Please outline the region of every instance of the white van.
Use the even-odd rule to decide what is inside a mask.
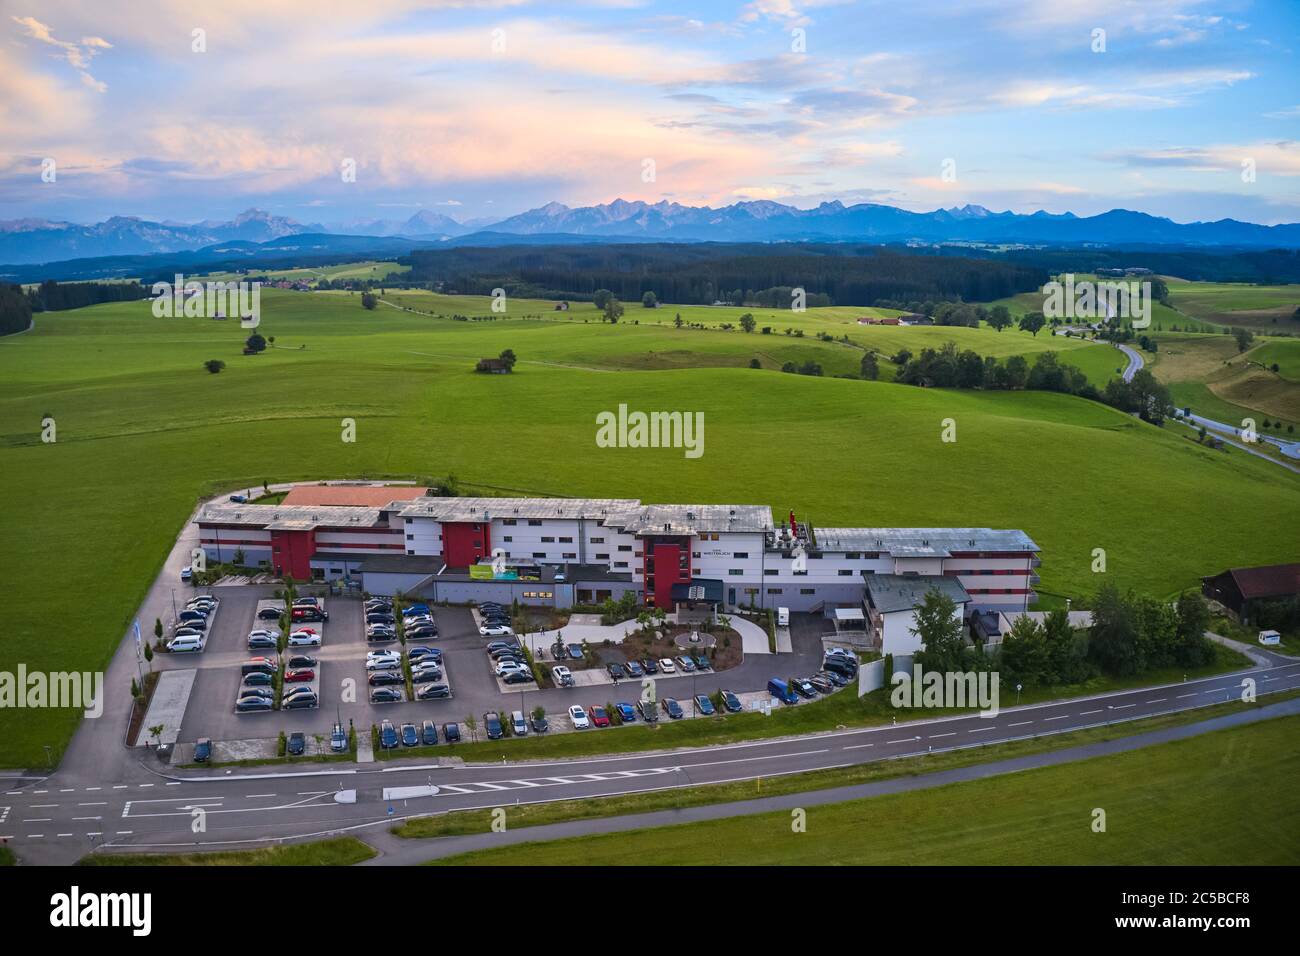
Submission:
[[[184,635],[175,637],[167,644],[168,650],[174,653],[181,652],[202,651],[204,646],[202,637],[197,635]]]
[[[789,626],[789,618],[790,616],[789,609],[785,607],[777,607],[777,626],[785,628]]]
[[[1266,646],[1276,646],[1281,644],[1281,636],[1279,632],[1275,630],[1263,630],[1258,633],[1258,644]]]

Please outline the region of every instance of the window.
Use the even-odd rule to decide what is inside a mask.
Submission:
[[[628,562],[615,562],[614,567],[619,568],[628,568]]]
[[[741,560],[745,560],[749,558],[749,554],[746,552],[735,552],[733,556],[735,560],[736,559]]]
[[[540,539],[542,543],[554,543],[556,539],[552,536],[544,536]]]
[[[609,553],[595,553],[595,559],[600,560],[609,560],[610,556]]]
[[[752,587],[744,588],[744,593],[751,595],[755,595],[759,593],[759,589]]]
[[[729,576],[740,576],[744,574],[743,569],[729,569],[728,572]]]
[[[527,591],[522,595],[526,598],[543,599],[549,599],[553,597],[553,592],[549,591]]]
[[[413,549],[408,548],[406,552],[409,555],[413,555],[417,552]],[[264,564],[267,562],[261,562]]]
[[[766,592],[770,595],[778,595],[783,593],[783,588],[777,587],[769,587]]]
[[[701,559],[701,552],[692,552],[692,558],[696,560]]]
[[[411,533],[407,533],[406,536],[406,540],[411,541],[409,540],[414,540],[415,535]]]
[[[540,526],[544,523],[539,519],[528,519],[528,526]]]
[[[563,559],[576,559],[577,556],[576,553],[563,553],[562,556]]]
[[[765,575],[774,576],[779,573],[779,569],[765,569]]]
[[[512,518],[502,519],[502,524],[508,526],[513,526],[517,525],[517,520]]]
[[[802,595],[812,595],[816,593],[816,588],[801,588],[799,593]]]
[[[502,539],[506,542],[511,542],[513,541],[513,537],[509,535],[505,535]]]
[[[605,543],[605,537],[593,537],[589,539],[591,544],[601,544]]]
[[[845,554],[845,558],[851,560],[855,560],[860,558],[860,554],[855,552],[849,552]]]
[[[573,537],[560,537],[559,540],[560,543],[573,543]]]
[[[841,569],[837,572],[839,576],[852,576],[854,573],[852,569]]]
[[[533,558],[546,558],[546,552],[533,552],[532,555]]]
[[[617,549],[621,552],[628,552],[632,551],[632,545],[619,545]]]
[[[792,570],[792,574],[799,576],[807,576],[809,571],[805,570]]]

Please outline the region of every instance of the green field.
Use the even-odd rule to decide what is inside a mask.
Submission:
[[[212,273],[193,276],[208,281],[226,281],[243,278],[251,274],[267,277],[274,280],[303,280],[312,281],[322,279],[336,280],[359,279],[381,280],[393,275],[402,275],[410,271],[410,266],[388,261],[372,261],[367,261],[298,268]]]
[[[1232,336],[1185,333],[1154,333],[1159,348],[1154,357],[1153,371],[1157,378],[1169,386],[1171,395],[1177,407],[1190,407],[1196,413],[1235,425],[1248,417],[1253,418],[1259,431],[1286,437],[1285,425],[1300,421],[1300,382],[1288,375],[1300,375],[1300,339],[1261,337],[1243,355]],[[1283,426],[1264,429],[1261,424],[1265,419]],[[1272,372],[1271,365],[1278,364],[1278,372]]]
[[[1253,285],[1236,283],[1193,282],[1167,277],[1170,304],[1181,313],[1209,324],[1246,327],[1261,332],[1277,332],[1300,333],[1300,322],[1291,317],[1300,305],[1300,285]]]
[[[0,668],[84,669],[104,666],[200,494],[277,480],[346,476],[455,476],[469,489],[530,494],[638,497],[648,501],[760,503],[795,511],[815,525],[984,526],[1025,529],[1043,548],[1043,592],[1086,597],[1104,580],[1090,571],[1093,548],[1105,548],[1110,579],[1164,596],[1226,566],[1294,560],[1294,515],[1300,512],[1300,489],[1292,476],[1265,462],[1216,453],[1097,404],[1058,394],[945,391],[771,372],[784,361],[818,360],[829,372],[856,373],[860,351],[806,337],[545,319],[461,322],[407,313],[391,306],[364,311],[357,296],[265,291],[262,331],[276,341],[262,356],[240,355],[244,333],[233,321],[153,318],[146,301],[41,315],[32,333],[0,339],[0,456],[6,491],[0,513],[0,560],[12,573],[0,614]],[[705,454],[696,460],[669,449],[604,449],[595,447],[595,416],[622,403],[634,409],[703,411],[706,423]],[[0,767],[43,764],[45,743],[59,754],[77,719],[74,714],[42,709],[9,719],[0,741]],[[873,329],[938,344],[963,332],[986,354],[1004,343],[1034,343],[1029,336],[985,329]],[[511,376],[477,376],[474,361],[510,347],[521,361]],[[72,588],[85,609],[75,630],[52,632],[51,616]],[[47,413],[57,422],[57,442],[40,442],[41,420]],[[356,443],[340,441],[344,417],[357,420]],[[956,421],[958,442],[940,441],[944,418]],[[219,376],[202,370],[209,357],[228,363]],[[757,354],[767,369],[743,367]]]
[[[806,809],[806,832],[793,832],[791,813],[785,811],[683,825],[519,845],[458,855],[437,861],[438,865],[738,865],[1295,865],[1300,862],[1300,832],[1295,825],[1300,793],[1293,784],[1300,771],[1300,717],[1285,717],[1125,753],[942,787]],[[1104,811],[1105,832],[1093,831],[1096,809]]]

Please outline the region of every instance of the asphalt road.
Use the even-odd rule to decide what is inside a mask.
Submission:
[[[1112,343],[1121,351],[1125,354],[1128,360],[1127,366],[1122,374],[1123,381],[1127,383],[1131,382],[1136,372],[1142,368],[1145,364],[1144,360],[1138,351],[1126,345],[1118,343]]]
[[[1260,695],[1300,687],[1300,661],[1256,650],[1257,666],[1231,674],[1165,686],[1004,710],[992,718],[970,715],[721,746],[571,760],[504,763],[510,745],[503,745],[503,765],[465,765],[452,761],[390,763],[287,771],[265,768],[223,772],[174,770],[153,762],[122,761],[119,748],[103,772],[86,772],[77,764],[46,779],[11,781],[0,797],[0,835],[32,863],[69,863],[100,845],[161,851],[250,847],[281,840],[350,832],[364,836],[403,816],[627,793],[767,777],[967,747],[1088,727],[1238,699],[1245,679],[1254,680]],[[386,801],[384,788],[437,786],[435,795]],[[355,790],[356,803],[336,803],[335,793]],[[205,830],[193,831],[200,810]],[[616,728],[585,733],[619,733]]]

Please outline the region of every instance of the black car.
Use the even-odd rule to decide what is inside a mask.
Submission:
[[[399,738],[396,730],[390,720],[386,719],[382,721],[380,729],[380,746],[384,749],[391,749],[396,748],[399,744]]]
[[[208,762],[210,760],[212,751],[212,739],[206,738],[200,738],[196,741],[193,756],[194,761],[198,763]]]
[[[299,756],[304,754],[306,749],[305,740],[305,735],[301,732],[294,732],[289,736],[286,746],[286,751],[289,756]]]
[[[644,721],[648,722],[656,722],[658,718],[658,711],[655,702],[651,700],[643,699],[637,703],[637,709]]]
[[[311,709],[315,708],[319,702],[314,694],[299,694],[283,699],[281,705],[281,710]]]
[[[840,674],[845,677],[850,679],[856,676],[857,670],[857,663],[850,658],[840,655],[827,655],[822,664],[824,670]]]
[[[834,671],[824,670],[817,675],[830,683],[836,687],[842,687],[847,685],[850,679],[842,674]]]
[[[257,616],[258,620],[279,620],[284,610],[273,607],[267,607],[258,611]]]
[[[656,661],[648,657],[641,660],[641,665],[646,675],[658,673],[658,665]]]
[[[615,662],[607,665],[607,671],[612,679],[616,681],[626,679],[628,675],[622,664]]]
[[[379,687],[371,690],[369,697],[371,704],[383,703],[398,702],[403,700],[402,694],[396,688],[390,687]]]
[[[488,712],[484,714],[484,725],[487,738],[490,740],[500,739],[504,737],[504,729],[499,714],[495,712]]]
[[[448,743],[453,743],[458,742],[462,739],[458,723],[447,723],[443,725],[443,738]]]
[[[789,682],[789,686],[805,699],[814,699],[817,695],[816,690],[810,682],[804,678],[791,678]]]
[[[425,626],[405,629],[404,634],[409,639],[418,639],[435,638],[439,635],[436,626],[429,626]]]
[[[396,621],[395,617],[391,614],[379,612],[366,614],[366,622],[369,624],[395,625]]]
[[[549,729],[549,723],[545,715],[533,715],[530,720],[531,726],[534,733],[546,733]]]
[[[244,675],[243,679],[243,683],[248,686],[269,686],[273,684],[274,680],[272,673],[261,671],[255,671]]]
[[[532,683],[535,679],[532,673],[527,670],[521,670],[519,671],[513,671],[505,675],[501,678],[503,683],[508,684]]]
[[[244,697],[236,702],[236,711],[241,713],[246,712],[260,712],[271,711],[273,708],[272,700],[260,697]]]
[[[827,678],[819,674],[808,678],[808,682],[821,694],[829,694],[835,689],[835,685]]]
[[[408,658],[413,664],[424,659],[440,662],[442,658],[442,653],[439,649],[422,646],[416,646],[407,648]]]
[[[401,672],[395,671],[379,671],[371,673],[367,678],[369,686],[377,687],[404,684],[405,679]]]
[[[401,742],[403,746],[409,746],[411,747],[419,745],[419,735],[416,727],[413,723],[407,722],[402,725],[401,730]]]
[[[674,698],[664,698],[662,701],[662,707],[672,720],[684,718],[684,712],[679,703]]]
[[[318,659],[305,655],[296,655],[289,658],[287,665],[287,669],[314,668],[318,666]]]
[[[262,649],[274,649],[278,648],[278,640],[275,636],[267,635],[257,635],[248,637],[247,646],[249,650]]]
[[[274,691],[271,687],[257,686],[252,687],[241,687],[239,691],[239,698],[259,697],[269,700],[274,700]]]
[[[426,720],[422,722],[421,735],[421,741],[423,745],[434,745],[438,743],[438,734],[436,724],[430,720]]]
[[[728,690],[721,690],[720,693],[722,697],[723,706],[728,712],[737,713],[742,710],[742,704],[738,697],[732,692]]]
[[[449,686],[444,683],[432,683],[420,686],[416,690],[417,699],[423,700],[442,699],[447,699],[451,697]]]

